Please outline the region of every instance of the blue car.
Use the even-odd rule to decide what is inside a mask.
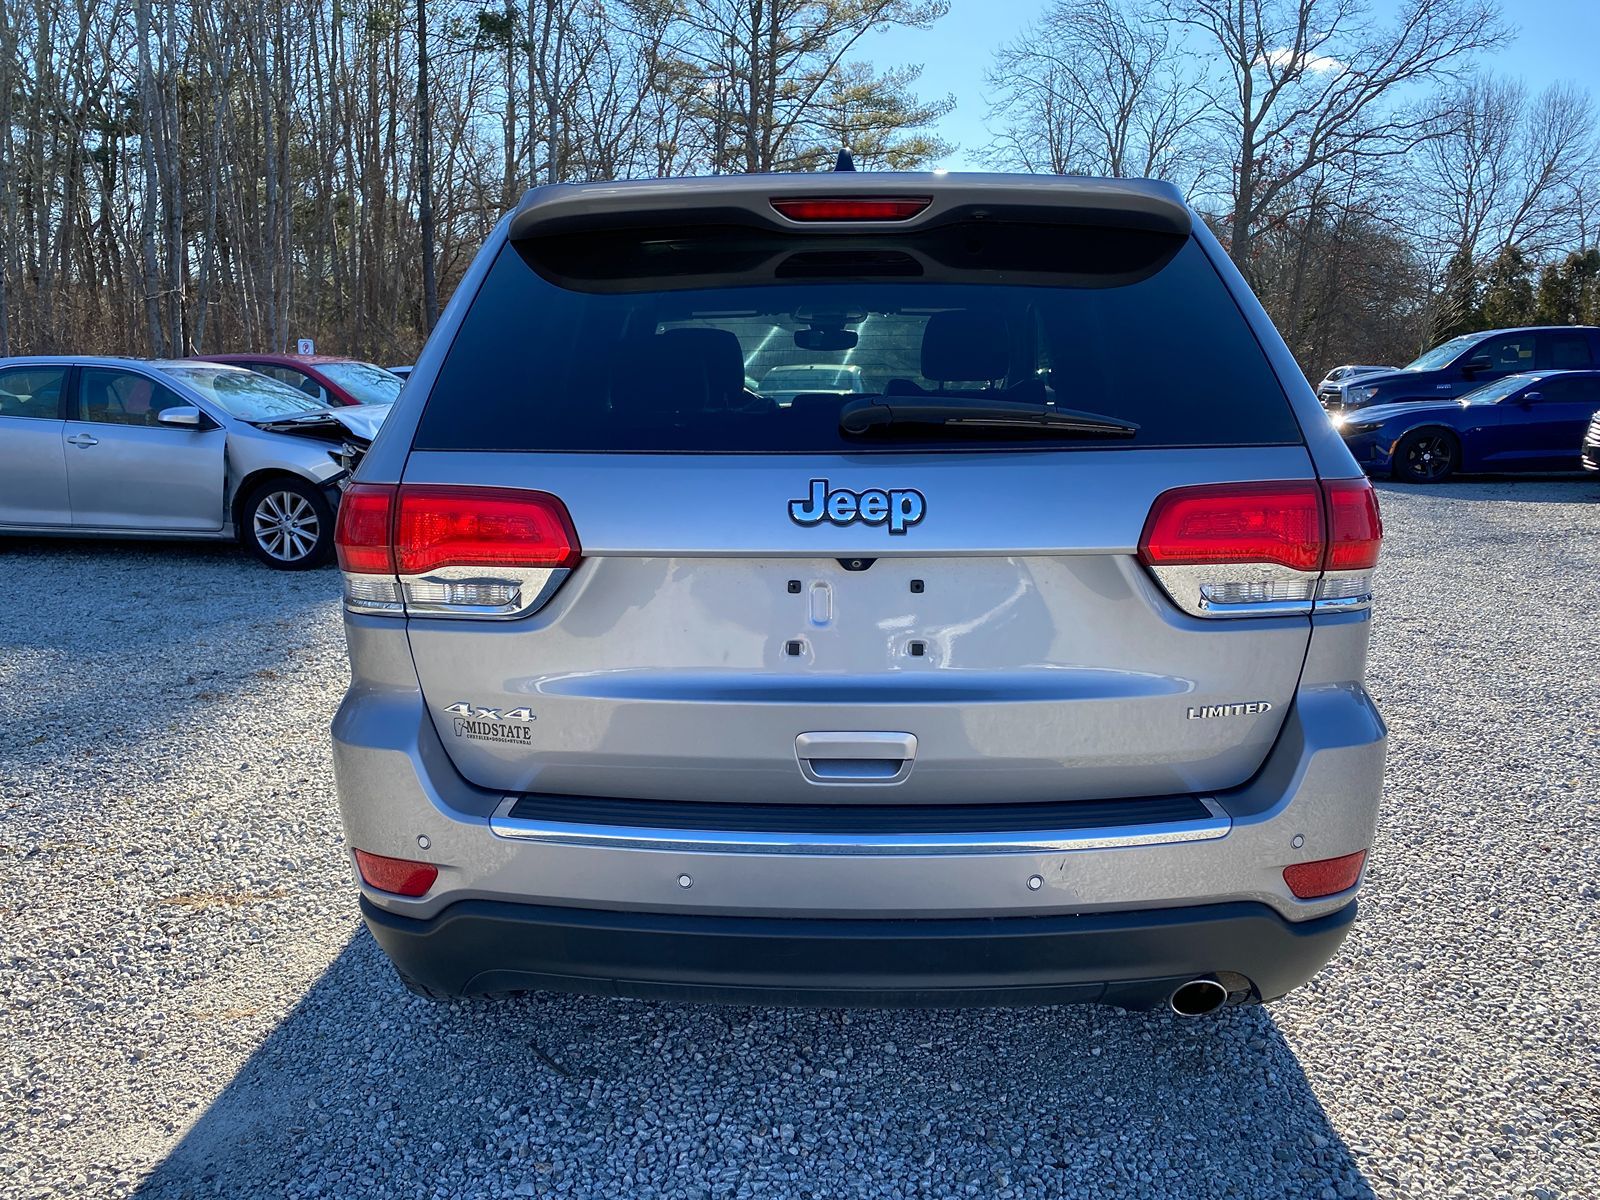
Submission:
[[[1600,326],[1546,326],[1490,330],[1458,336],[1431,349],[1402,368],[1359,372],[1324,380],[1318,390],[1319,401],[1330,415],[1349,415],[1352,411],[1403,402],[1430,403],[1463,398],[1475,389],[1525,372],[1600,368]]]
[[[1429,403],[1381,404],[1334,416],[1334,425],[1365,472],[1420,483],[1441,481],[1458,472],[1577,471],[1583,466],[1580,451],[1589,422],[1600,409],[1600,370],[1530,372],[1506,376],[1455,399]]]

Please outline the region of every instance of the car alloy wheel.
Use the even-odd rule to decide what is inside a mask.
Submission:
[[[255,535],[263,550],[275,560],[287,563],[300,562],[315,551],[321,535],[321,520],[309,501],[294,492],[277,491],[266,494],[256,507],[253,519]]]
[[[1401,464],[1405,477],[1416,482],[1436,482],[1445,479],[1456,469],[1456,447],[1452,437],[1441,431],[1428,431],[1409,436],[1400,449]]]
[[[331,557],[335,510],[324,492],[312,483],[295,477],[281,476],[265,482],[241,503],[239,513],[241,539],[249,551],[264,564],[279,570],[307,570],[321,565]]]

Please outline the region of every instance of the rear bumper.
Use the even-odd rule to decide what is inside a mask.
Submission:
[[[1247,786],[1199,799],[1218,816],[1129,827],[1051,828],[1019,823],[1013,836],[980,833],[938,840],[904,835],[905,846],[883,846],[878,835],[852,836],[836,847],[810,834],[780,846],[755,835],[739,840],[665,828],[522,828],[518,798],[472,788],[454,771],[421,707],[402,694],[367,694],[347,702],[335,727],[334,757],[348,845],[379,855],[428,861],[440,870],[436,885],[416,900],[367,890],[370,903],[398,916],[427,921],[460,902],[481,900],[582,909],[729,917],[816,919],[987,919],[1169,909],[1238,901],[1263,904],[1291,923],[1317,918],[1343,906],[1350,896],[1304,901],[1292,896],[1281,874],[1288,865],[1370,849],[1382,777],[1385,730],[1369,698],[1356,686],[1303,689],[1270,760]]]
[[[980,1006],[1097,1002],[1132,1008],[1160,1008],[1180,984],[1204,975],[1220,978],[1234,1003],[1276,998],[1311,978],[1336,952],[1356,915],[1354,901],[1320,918],[1291,923],[1261,904],[1233,903],[1159,910],[995,919],[869,920],[737,917],[607,911],[479,900],[460,901],[429,919],[413,919],[380,909],[363,898],[362,909],[372,935],[401,971],[435,990],[460,996],[531,988],[652,999],[761,1004]]]
[[[1214,972],[1236,972],[1268,999],[1308,978],[1334,951],[1353,913],[1354,890],[1313,901],[1294,898],[1283,878],[1284,867],[1372,848],[1387,729],[1358,679],[1367,633],[1366,614],[1318,617],[1299,692],[1274,748],[1254,778],[1236,789],[1189,798],[1202,807],[1192,820],[1160,799],[1117,803],[1150,806],[1146,824],[1015,824],[997,832],[978,820],[1006,806],[968,805],[971,827],[963,837],[918,837],[906,822],[889,845],[874,829],[836,826],[777,843],[754,823],[683,829],[667,818],[686,805],[588,799],[589,825],[526,814],[529,799],[473,786],[455,770],[418,695],[404,630],[350,622],[365,670],[334,721],[334,757],[347,846],[438,866],[436,885],[415,900],[363,887],[362,903],[375,937],[408,974],[445,992],[567,988],[631,995],[768,1000],[801,994],[816,1002],[974,1004],[1088,1000],[1137,1005],[1163,1002],[1176,983]]]

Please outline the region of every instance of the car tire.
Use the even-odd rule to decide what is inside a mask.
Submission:
[[[313,484],[293,476],[278,476],[255,488],[238,508],[238,526],[242,542],[259,561],[277,570],[305,570],[323,565],[331,558],[334,532],[334,511],[323,492]]]
[[[1415,483],[1437,483],[1448,479],[1459,467],[1461,452],[1459,439],[1450,431],[1442,428],[1414,430],[1400,440],[1394,452],[1391,469],[1393,477],[1400,481]]]

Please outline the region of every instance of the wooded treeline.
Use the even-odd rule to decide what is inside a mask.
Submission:
[[[928,26],[945,13],[944,0],[0,0],[0,353],[82,351],[163,354],[282,347],[313,336],[321,349],[395,362],[410,359],[485,233],[531,182],[822,168],[847,143],[861,168],[934,166],[952,151],[931,132],[955,98],[921,96],[921,67],[878,68],[863,60],[863,37],[883,25]],[[1309,373],[1338,361],[1398,361],[1457,329],[1499,320],[1600,320],[1600,153],[1591,98],[1570,84],[1535,92],[1485,71],[1485,57],[1510,37],[1492,0],[1408,0],[1382,21],[1359,0],[1056,0],[996,53],[988,87],[991,144],[966,150],[1006,169],[1169,177],[1191,195],[1244,269]]]
[[[1399,364],[1453,333],[1500,324],[1600,322],[1600,125],[1589,94],[1562,81],[1537,91],[1491,73],[1492,54],[1513,37],[1492,0],[1402,0],[1383,9],[1355,0],[1053,0],[1040,19],[998,50],[989,77],[994,159],[1013,168],[1070,173],[1162,176],[1178,183],[1207,218],[1257,291],[1308,375],[1342,362]]]
[[[880,72],[851,56],[863,34],[881,24],[928,25],[945,11],[945,0],[509,0],[490,4],[447,0],[0,0],[0,353],[61,350],[169,354],[201,349],[278,349],[310,336],[323,348],[395,362],[415,354],[429,325],[424,222],[431,225],[438,290],[444,297],[496,220],[532,182],[819,167],[847,140],[862,166],[917,166],[947,149],[925,130],[952,102],[919,100],[916,68]]]

